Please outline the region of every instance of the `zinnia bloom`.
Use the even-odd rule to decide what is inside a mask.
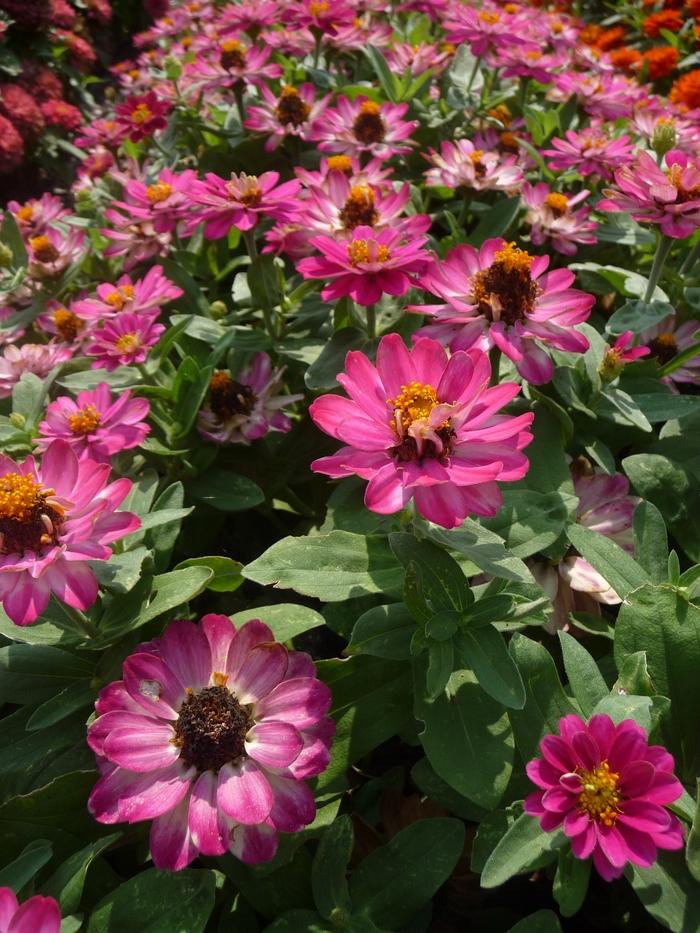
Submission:
[[[150,426],[142,421],[150,412],[150,403],[144,398],[133,398],[130,390],[122,391],[114,401],[108,384],[102,383],[94,390],[80,392],[75,401],[67,396],[61,396],[49,404],[45,419],[39,426],[40,436],[36,442],[39,449],[44,451],[55,439],[64,439],[82,459],[90,459],[96,462],[109,463],[112,456],[121,451],[139,446],[150,431]]]
[[[127,133],[131,141],[137,142],[150,136],[157,130],[164,129],[167,125],[167,118],[171,109],[171,105],[168,101],[160,100],[153,91],[149,91],[147,94],[128,98],[125,102],[117,105],[115,109],[116,123]]]
[[[642,60],[647,63],[649,80],[654,81],[666,77],[674,71],[679,61],[679,54],[678,50],[671,46],[663,46],[650,49],[643,53]]]
[[[562,254],[572,256],[576,254],[578,244],[595,244],[597,239],[596,235],[597,223],[589,219],[590,208],[582,207],[577,210],[573,209],[588,197],[590,191],[585,189],[572,196],[550,190],[546,183],[531,184],[524,182],[522,190],[522,198],[528,209],[525,220],[531,227],[530,236],[532,243],[539,246],[550,239],[553,248]]]
[[[495,190],[502,191],[517,187],[523,180],[523,171],[514,155],[504,156],[477,148],[470,140],[460,139],[455,142],[442,141],[439,153],[431,148],[427,157],[433,166],[426,173],[426,186],[445,186],[452,189],[465,188],[476,190]]]
[[[14,387],[25,372],[31,372],[42,378],[46,376],[55,367],[71,358],[73,350],[51,343],[49,344],[24,344],[19,347],[13,344],[6,347],[0,360],[0,398],[5,398],[10,396]]]
[[[419,333],[444,341],[453,351],[477,346],[486,349],[496,346],[512,360],[523,379],[536,385],[550,381],[554,368],[553,363],[542,345],[570,352],[585,352],[589,341],[574,327],[587,319],[595,300],[593,296],[570,287],[576,276],[566,268],[547,272],[549,256],[534,256],[499,238],[487,240],[478,251],[470,245],[460,245],[452,249],[443,261],[435,261],[421,281],[422,287],[444,299],[448,304],[414,306],[409,309],[432,315],[438,323],[429,325]]]
[[[316,101],[316,91],[313,84],[305,83],[298,88],[288,85],[283,85],[278,96],[274,94],[265,84],[260,87],[262,98],[260,104],[249,107],[245,127],[252,131],[268,136],[264,149],[269,152],[274,151],[284,140],[287,136],[294,136],[302,140],[307,140],[310,126],[321,114],[327,105],[330,95],[325,96]]]
[[[677,355],[687,350],[699,342],[700,321],[691,320],[678,324],[675,315],[671,315],[641,333],[638,338],[648,345],[652,357],[662,366],[668,363]],[[700,352],[686,361],[663,380],[673,388],[673,383],[696,385],[700,384]]]
[[[682,74],[672,85],[669,96],[671,101],[677,104],[681,104],[692,110],[700,107],[700,69],[695,69]]]
[[[263,436],[270,431],[288,432],[292,425],[289,416],[281,410],[304,396],[302,395],[278,395],[285,368],[273,368],[269,355],[261,351],[255,355],[250,364],[240,371],[235,379],[225,370],[217,370],[212,376],[208,398],[198,417],[198,430],[206,438],[220,444],[248,443]]]
[[[241,174],[231,174],[229,181],[213,173],[206,174],[204,181],[195,182],[188,193],[196,207],[190,226],[191,230],[204,221],[204,235],[210,239],[218,239],[227,235],[231,228],[235,227],[244,232],[250,230],[265,216],[278,220],[290,220],[297,211],[296,197],[300,189],[300,182],[294,179],[279,185],[279,174],[275,172],[265,172],[260,176]]]
[[[104,283],[97,286],[97,298],[74,301],[71,310],[87,320],[110,320],[125,311],[134,314],[139,314],[148,311],[161,311],[161,305],[182,296],[183,290],[164,275],[162,265],[152,266],[143,278],[134,281],[127,275],[121,276],[116,284]]]
[[[324,301],[332,301],[349,294],[358,304],[368,306],[378,301],[382,294],[403,295],[415,282],[415,277],[426,269],[429,257],[423,247],[426,238],[422,234],[406,242],[400,230],[389,228],[377,232],[371,227],[359,226],[354,228],[350,240],[339,240],[326,236],[311,237],[310,244],[324,255],[304,258],[296,268],[306,278],[317,278],[331,281],[320,293]]]
[[[516,29],[513,16],[497,7],[485,5],[480,9],[461,4],[452,6],[452,19],[448,19],[444,24],[447,32],[447,41],[455,45],[465,42],[469,43],[472,53],[476,56],[482,56],[491,49],[497,50],[506,45],[520,45],[524,41],[521,35],[522,30]]]
[[[674,238],[688,238],[700,225],[700,159],[694,158],[679,150],[672,150],[665,154],[665,172],[646,151],[639,151],[633,164],[623,166],[615,172],[616,189],[604,189],[605,198],[598,203],[597,210],[629,213],[635,220],[650,223],[657,223],[664,235]]]
[[[620,877],[627,863],[649,868],[656,861],[659,849],[679,850],[683,844],[683,831],[679,820],[665,808],[683,795],[683,787],[674,774],[674,758],[661,746],[649,746],[645,731],[631,719],[617,724],[606,714],[594,715],[587,723],[572,713],[559,721],[559,735],[546,735],[539,745],[543,757],[529,762],[526,769],[531,780],[539,789],[525,798],[524,811],[537,817],[543,830],[549,832],[561,827],[570,840],[573,854],[578,860],[591,858],[596,870],[607,881]]]
[[[491,369],[488,357],[478,350],[456,353],[449,359],[438,342],[421,337],[409,352],[399,334],[389,334],[379,344],[376,367],[358,350],[346,356],[346,371],[336,377],[351,398],[325,394],[314,401],[309,409],[312,419],[325,432],[347,444],[336,454],[313,461],[312,469],[334,478],[357,475],[369,481],[365,494],[366,507],[386,515],[400,511],[413,498],[420,513],[429,520],[448,528],[458,526],[469,514],[496,515],[502,501],[497,481],[513,481],[524,477],[530,464],[521,450],[533,439],[529,429],[533,419],[531,412],[513,418],[498,413],[520,390],[514,382],[489,388]]]
[[[59,905],[53,898],[36,895],[26,900],[20,906],[14,891],[8,887],[1,887],[0,892],[0,933],[59,933],[61,924],[61,915]]]
[[[572,169],[582,176],[598,175],[606,179],[611,179],[614,170],[632,159],[634,147],[627,135],[612,139],[598,126],[579,131],[567,130],[564,139],[556,137],[551,140],[552,149],[543,150],[543,155],[549,156],[549,166],[556,171],[565,171]]]
[[[674,33],[679,31],[683,25],[683,15],[679,10],[669,9],[665,9],[653,13],[644,19],[642,25],[642,29],[645,35],[651,38],[655,38],[659,36],[662,29],[667,30]]]
[[[138,517],[130,513],[116,511],[131,489],[132,483],[126,477],[109,484],[110,467],[87,460],[81,461],[65,441],[54,441],[37,464],[32,456],[19,465],[5,455],[0,455],[0,599],[7,614],[16,625],[30,625],[45,609],[52,593],[61,601],[80,610],[88,609],[97,599],[98,585],[89,561],[110,559],[112,552],[107,545],[136,530],[141,525]]]
[[[140,646],[123,664],[123,679],[104,687],[96,704],[98,716],[89,728],[88,742],[97,756],[101,775],[89,799],[89,809],[100,823],[151,821],[150,850],[157,869],[180,870],[198,855],[221,855],[228,851],[251,865],[272,859],[276,851],[279,832],[297,832],[315,818],[315,799],[305,780],[322,772],[328,764],[333,722],[325,716],[330,706],[330,690],[318,680],[310,656],[279,645],[268,627],[255,618],[236,630],[226,615],[206,615],[200,625],[180,620],[171,623],[161,638]]]
[[[158,314],[157,310],[137,313],[125,312],[91,334],[92,341],[85,349],[87,355],[96,358],[92,364],[93,369],[103,368],[110,372],[120,365],[125,365],[143,363],[147,358],[149,349],[156,344],[165,329],[164,325],[155,323]]]
[[[379,103],[360,97],[353,100],[340,96],[335,107],[327,107],[322,114],[312,125],[309,132],[309,140],[317,141],[320,151],[356,155],[367,152],[378,158],[385,159],[411,151],[412,142],[405,142],[418,125],[418,121],[407,121],[403,119],[408,110],[408,104]]]
[[[604,381],[611,381],[619,375],[626,364],[647,356],[652,352],[648,346],[633,346],[634,336],[633,331],[629,330],[619,335],[612,346],[607,343],[599,372]]]

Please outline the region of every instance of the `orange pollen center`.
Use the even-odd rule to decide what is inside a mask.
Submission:
[[[235,39],[223,40],[219,46],[221,55],[220,60],[221,66],[227,69],[236,68],[243,69],[246,64],[246,50],[242,43]]]
[[[483,11],[478,14],[478,18],[483,22],[487,24],[494,24],[500,21],[500,17],[498,13],[486,11]]]
[[[37,260],[41,262],[55,262],[59,257],[59,252],[50,241],[48,237],[44,235],[29,238],[29,244]]]
[[[75,339],[84,326],[84,322],[74,313],[64,308],[60,308],[55,311],[53,315],[53,321],[60,336],[67,341],[71,341]]]
[[[351,230],[360,225],[373,226],[377,221],[378,215],[375,209],[375,201],[373,189],[365,184],[353,186],[343,208],[340,213],[340,218],[345,229]]]
[[[508,271],[512,271],[521,274],[530,273],[533,261],[533,257],[527,252],[515,246],[515,243],[512,242],[505,245],[503,249],[495,253],[494,261],[499,263]]]
[[[332,156],[327,159],[327,168],[331,171],[338,171],[348,175],[352,173],[352,162],[349,156],[345,155],[335,155],[337,156]]]
[[[118,351],[122,353],[127,353],[137,349],[140,345],[139,335],[134,332],[129,332],[122,335],[116,341],[115,346]]]
[[[140,125],[151,119],[153,115],[147,104],[142,102],[137,105],[132,112],[131,115],[132,120],[135,124]]]
[[[173,190],[171,185],[165,182],[160,181],[156,183],[148,186],[146,190],[146,195],[149,203],[154,204],[162,202],[168,199],[171,195]]]
[[[89,404],[68,417],[68,421],[71,432],[75,435],[83,436],[94,432],[100,424],[101,419],[100,414],[93,404]]]
[[[488,115],[498,120],[505,126],[509,125],[511,119],[511,115],[508,107],[504,104],[500,104],[495,107],[488,110]]]
[[[8,473],[0,478],[0,519],[10,519],[20,522],[26,522],[31,518],[34,511],[41,503],[43,498],[41,486],[30,476],[17,473]]]
[[[117,310],[122,310],[125,304],[133,300],[134,296],[134,287],[129,284],[117,287],[114,291],[108,294],[105,299],[106,303]]]
[[[399,423],[404,432],[416,421],[427,419],[435,407],[440,403],[437,397],[436,390],[432,385],[412,382],[407,385],[402,385],[402,391],[396,398],[387,400],[394,410],[394,415],[389,425],[398,427]]]
[[[608,827],[613,827],[620,811],[619,807],[622,797],[619,787],[619,773],[612,772],[606,760],[591,771],[578,771],[582,784],[582,789],[579,797],[578,808],[581,813],[587,813],[596,821]]]
[[[309,11],[312,16],[318,16],[328,12],[330,5],[326,0],[318,0],[318,2],[311,2],[309,6]]]
[[[356,239],[347,244],[347,249],[349,261],[354,267],[362,263],[368,263],[372,262],[385,263],[390,259],[391,254],[389,248],[384,245],[378,244],[362,239]]]
[[[220,44],[220,51],[230,53],[233,52],[240,52],[244,51],[244,46],[240,41],[233,39],[223,40]]]
[[[568,206],[568,199],[564,194],[553,192],[548,194],[545,200],[546,207],[549,207],[556,216],[561,216],[566,213]]]
[[[34,212],[34,207],[30,204],[26,204],[19,208],[16,213],[16,217],[18,221],[23,222],[28,222],[32,220]]]

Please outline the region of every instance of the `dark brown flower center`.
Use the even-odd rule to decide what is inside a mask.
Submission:
[[[290,86],[283,86],[276,110],[277,120],[283,125],[288,125],[299,126],[306,122],[311,111],[310,105],[304,102],[295,88]]]
[[[677,342],[672,332],[666,332],[660,334],[648,344],[651,351],[651,355],[663,366],[676,356],[678,349]]]
[[[360,111],[353,124],[353,131],[355,136],[358,141],[366,145],[382,142],[385,137],[386,131],[385,125],[380,113],[380,105],[372,101],[364,101],[361,106]]]
[[[367,226],[374,226],[378,219],[378,215],[375,209],[374,191],[367,184],[353,186],[343,208],[340,213],[340,220],[346,230],[351,230],[360,225]]]
[[[53,315],[53,320],[59,335],[66,342],[71,342],[75,340],[84,327],[84,322],[74,313],[64,308],[58,308]]]
[[[231,378],[225,371],[216,371],[212,377],[210,384],[210,407],[213,413],[223,420],[227,420],[236,415],[246,415],[250,414],[255,404],[256,396],[250,387],[242,384]]]
[[[52,263],[56,261],[60,255],[58,250],[50,241],[48,237],[44,235],[34,237],[30,238],[29,242],[36,258],[39,262],[48,263]]]
[[[58,543],[59,536],[65,517],[65,512],[58,502],[52,499],[55,494],[54,490],[42,486],[30,476],[18,473],[8,473],[0,478],[0,554],[21,554],[27,551],[40,552],[43,547]]]
[[[246,65],[246,59],[244,46],[238,40],[226,40],[220,44],[220,63],[221,67],[227,70],[236,69],[244,69]]]
[[[215,685],[196,692],[189,692],[182,704],[175,727],[174,743],[180,750],[180,756],[187,765],[196,767],[200,772],[210,770],[217,771],[225,764],[245,756],[245,738],[252,721],[248,712],[225,686]]]
[[[492,264],[475,275],[472,282],[472,298],[480,313],[492,321],[503,321],[510,325],[525,318],[532,311],[539,293],[538,286],[531,276],[532,256],[510,243],[496,253]]]

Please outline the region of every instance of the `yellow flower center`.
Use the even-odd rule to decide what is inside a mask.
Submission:
[[[131,114],[132,122],[138,125],[141,125],[145,123],[154,116],[152,112],[146,103],[140,102],[134,109]]]
[[[256,395],[249,386],[244,385],[233,379],[226,371],[216,370],[210,381],[210,397],[209,404],[212,412],[224,421],[231,419],[237,416],[250,414],[254,407],[256,400]]]
[[[365,184],[351,186],[350,193],[340,214],[340,219],[346,230],[351,230],[360,225],[373,226],[377,221],[378,215],[375,209],[375,200],[374,193],[371,187]]]
[[[389,399],[388,403],[393,406],[395,417],[398,412],[403,430],[406,431],[415,421],[427,419],[435,407],[439,404],[435,387],[417,382],[412,382],[407,385],[402,385],[400,394],[393,400]],[[393,417],[390,423],[393,427],[397,423]]]
[[[612,772],[607,761],[603,761],[600,765],[590,771],[578,771],[582,784],[582,790],[579,797],[578,805],[579,811],[588,813],[592,818],[608,827],[612,827],[616,821],[622,796],[619,790],[619,773]]]
[[[326,0],[317,0],[317,2],[311,2],[309,6],[309,11],[312,16],[316,17],[320,15],[328,12],[330,5]]]
[[[117,310],[122,310],[125,304],[133,300],[134,296],[134,287],[128,284],[127,285],[119,286],[113,291],[106,296],[105,301],[106,303]]]
[[[532,311],[538,294],[538,287],[531,277],[532,255],[518,248],[511,242],[495,253],[494,260],[491,266],[478,272],[472,279],[472,297],[480,312],[493,321],[503,321],[508,324],[525,319],[526,315]]]
[[[154,204],[162,202],[171,196],[173,190],[171,185],[165,182],[160,181],[148,186],[146,190],[146,195],[149,203]]]
[[[40,504],[42,497],[42,487],[30,476],[17,473],[8,473],[0,478],[0,519],[10,519],[21,522],[28,521],[36,507]]]
[[[390,259],[391,253],[387,246],[379,244],[375,244],[375,249],[371,250],[369,241],[362,239],[356,239],[347,244],[348,258],[352,265],[356,266],[361,263],[368,263],[372,262],[385,263]]]
[[[0,477],[0,554],[22,553],[26,550],[39,551],[43,545],[57,542],[65,511],[52,497],[56,494],[54,489],[43,487],[30,476],[12,472]]]
[[[48,237],[44,235],[32,237],[28,241],[37,261],[47,263],[54,262],[58,259],[60,254],[50,241]]]
[[[18,209],[15,215],[18,221],[23,222],[28,222],[32,220],[34,212],[34,207],[30,204],[25,204]]]
[[[546,206],[550,208],[555,215],[555,216],[559,217],[565,214],[568,208],[568,198],[561,193],[551,192],[546,196],[545,201]]]
[[[504,126],[508,126],[511,121],[511,115],[508,107],[504,104],[500,104],[495,107],[488,110],[488,115],[501,122]]]
[[[516,247],[514,242],[505,244],[504,248],[496,252],[494,258],[495,262],[500,263],[507,271],[511,271],[520,274],[530,273],[533,257],[526,251]]]
[[[74,313],[64,308],[59,308],[53,314],[53,321],[60,336],[67,342],[72,342],[78,335],[84,326],[84,322]]]
[[[350,157],[346,155],[336,155],[334,156],[330,156],[327,160],[327,166],[330,171],[337,171],[347,175],[352,174],[352,162]]]
[[[487,24],[494,24],[500,21],[500,17],[498,13],[494,12],[487,11],[483,11],[478,14],[478,18],[483,22]]]
[[[132,352],[140,346],[140,339],[137,333],[133,332],[129,332],[120,336],[117,340],[115,344],[116,349],[121,353],[125,353]]]
[[[660,334],[649,342],[649,347],[651,351],[651,356],[658,361],[660,365],[664,365],[676,356],[678,349],[678,345],[675,337],[672,332],[665,332]]]
[[[226,69],[235,68],[244,68],[246,63],[246,59],[245,55],[246,51],[245,46],[237,40],[233,39],[229,39],[221,42],[219,47],[220,49],[220,63],[222,67]]]
[[[89,404],[68,417],[68,421],[71,432],[75,435],[82,436],[92,433],[99,427],[101,419],[100,414],[93,404]]]

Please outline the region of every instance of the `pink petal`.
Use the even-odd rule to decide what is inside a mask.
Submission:
[[[284,646],[276,642],[267,642],[258,645],[249,653],[235,678],[229,682],[229,687],[236,694],[238,701],[244,704],[255,703],[265,696],[283,680],[287,667],[287,652]]]
[[[270,819],[277,829],[287,832],[297,832],[314,820],[316,811],[315,799],[311,790],[305,782],[293,780],[271,774],[269,778],[274,796],[274,800],[270,815]]]
[[[59,933],[61,922],[61,914],[58,904],[53,898],[36,895],[30,898],[19,907],[7,929],[7,933]]]
[[[231,832],[230,850],[236,856],[241,859],[244,863],[254,865],[267,862],[273,859],[277,851],[278,839],[277,831],[271,826],[264,824],[253,826],[235,826]]]
[[[107,758],[122,767],[138,773],[153,771],[168,767],[179,758],[179,750],[172,741],[174,734],[172,727],[165,723],[148,725],[144,724],[132,727],[116,729],[107,736],[104,742],[104,752]]]
[[[299,729],[304,729],[317,723],[327,713],[331,703],[331,695],[328,686],[315,678],[296,678],[287,680],[280,684],[269,694],[256,704],[254,714],[256,721],[267,720],[281,720],[292,724]]]
[[[202,854],[214,856],[224,854],[227,848],[226,843],[222,838],[220,830],[217,800],[217,776],[211,771],[206,771],[200,775],[193,787],[190,801],[188,819],[189,830],[193,843]]]
[[[184,868],[192,862],[198,853],[188,828],[189,799],[185,798],[178,806],[154,820],[151,827],[150,838],[150,849],[155,867],[162,870],[178,871]]]
[[[220,808],[231,819],[242,824],[257,824],[267,819],[273,804],[273,795],[269,782],[265,775],[250,758],[239,764],[226,764],[220,770],[218,780],[217,800]]]
[[[246,751],[251,757],[264,766],[272,768],[285,768],[292,764],[302,750],[304,743],[302,737],[294,726],[286,722],[268,720],[257,724],[248,732],[245,744]]]

